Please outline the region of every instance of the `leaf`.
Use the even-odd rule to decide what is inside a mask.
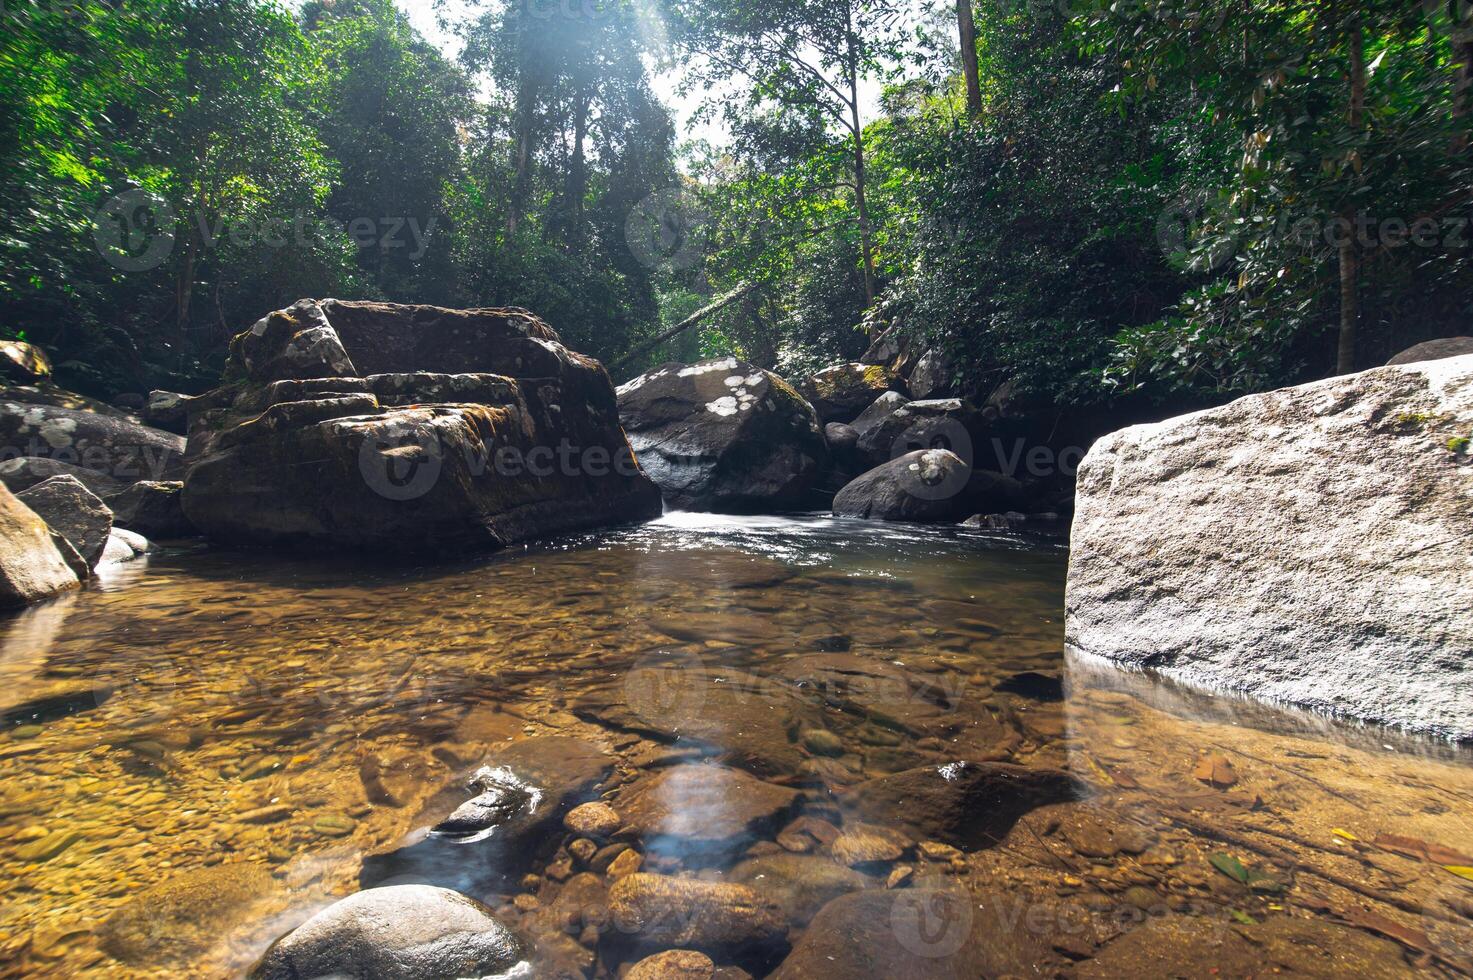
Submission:
[[[1468,866],[1450,865],[1443,865],[1444,870],[1467,880],[1473,881],[1473,867]]]
[[[1381,849],[1422,861],[1445,866],[1450,865],[1464,867],[1473,866],[1473,858],[1439,844],[1408,836],[1381,834],[1374,839],[1373,844]]]
[[[1335,836],[1348,841],[1358,841],[1359,839],[1355,835],[1348,831],[1340,828],[1332,828],[1332,834]]]
[[[1214,853],[1209,858],[1210,863],[1219,871],[1245,885],[1250,882],[1250,874],[1247,868],[1236,858],[1225,853]]]
[[[1238,782],[1238,776],[1231,762],[1221,754],[1209,754],[1199,760],[1192,774],[1198,780],[1223,789],[1233,786]]]
[[[1259,922],[1243,911],[1236,909],[1230,909],[1230,914],[1234,920],[1244,925],[1257,925]]]

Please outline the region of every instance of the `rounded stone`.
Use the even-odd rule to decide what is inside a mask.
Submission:
[[[399,885],[359,892],[326,908],[273,945],[254,972],[252,980],[297,980],[304,977],[372,977],[376,980],[438,980],[443,977],[476,977],[507,972],[527,958],[524,943],[483,905],[457,892],[425,885]]]
[[[711,980],[715,971],[714,963],[707,955],[698,952],[686,950],[672,950],[642,959],[629,972],[623,980]]]
[[[620,815],[611,807],[601,802],[590,802],[573,808],[565,817],[564,824],[567,830],[581,837],[597,839],[607,839],[621,827]]]

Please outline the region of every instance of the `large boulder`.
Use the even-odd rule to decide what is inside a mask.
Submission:
[[[843,487],[834,498],[833,511],[836,515],[893,521],[928,522],[954,522],[980,510],[993,510],[1011,505],[1021,497],[1023,490],[1017,481],[998,473],[975,468],[958,455],[946,449],[927,449],[909,452],[869,470]]]
[[[89,573],[102,560],[113,526],[113,514],[107,505],[74,477],[62,475],[50,478],[18,494],[18,498],[47,523],[52,530],[63,537],[75,549]]]
[[[1413,346],[1392,357],[1388,362],[1388,366],[1395,366],[1429,360],[1435,360],[1473,354],[1473,337],[1460,336],[1430,340]]]
[[[187,397],[174,392],[159,390],[149,391],[142,413],[143,422],[156,428],[181,435],[187,434]]]
[[[859,363],[849,363],[829,367],[811,376],[800,385],[798,390],[810,403],[823,423],[837,422],[850,423],[881,395],[902,385],[900,379],[884,366]]]
[[[862,434],[873,426],[881,422],[911,400],[898,392],[891,391],[881,395],[857,416],[850,425],[857,434]]]
[[[1463,740],[1473,739],[1473,625],[1467,607],[1473,586],[1468,530],[1473,523],[1473,355],[1380,369],[1244,398],[1217,409],[1120,431],[1097,442],[1080,469],[1067,594],[1067,640],[1072,649],[1220,688]]]
[[[619,414],[641,466],[659,486],[667,504],[676,509],[728,512],[751,512],[799,505],[820,474],[828,456],[822,428],[815,410],[790,386],[772,373],[730,357],[690,365],[666,364],[619,387]]]
[[[184,440],[178,436],[141,425],[128,419],[109,416],[90,411],[0,400],[0,441],[20,456],[46,458],[97,471],[124,483],[147,479],[168,479],[177,475],[182,467]]]
[[[7,489],[0,488],[0,607],[18,607],[79,586],[80,578],[68,563],[59,545],[65,545],[64,539],[59,540],[45,522]]]
[[[640,472],[621,430],[613,387],[600,363],[565,348],[549,326],[524,310],[447,310],[433,307],[306,300],[265,318],[233,341],[224,387],[190,400],[190,461],[182,499],[185,516],[202,534],[225,543],[294,545],[321,544],[365,550],[438,553],[490,549],[545,536],[658,516],[661,502],[656,487]]]
[[[960,497],[970,477],[970,468],[966,462],[950,451],[939,449],[912,452],[871,469],[842,488],[834,498],[833,511],[837,516],[855,517],[895,521],[930,522],[956,520],[967,507]]]
[[[491,910],[467,896],[446,889],[422,885],[399,885],[360,892],[327,907],[274,944],[252,973],[253,980],[299,980],[334,977],[382,980],[442,980],[453,977],[484,977],[505,974],[527,962],[525,942],[496,918]]]

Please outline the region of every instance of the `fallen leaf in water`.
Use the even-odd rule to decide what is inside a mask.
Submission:
[[[1200,759],[1193,771],[1193,776],[1200,781],[1208,783],[1216,787],[1225,789],[1238,783],[1238,776],[1231,762],[1224,756],[1217,754],[1210,754]]]
[[[1332,834],[1337,837],[1341,838],[1348,841],[1358,841],[1359,839],[1355,835],[1348,831],[1340,828],[1332,828]]]
[[[1445,866],[1452,865],[1463,867],[1473,866],[1473,858],[1439,844],[1401,835],[1381,834],[1374,839],[1373,844],[1381,849],[1426,862]]]
[[[1443,865],[1444,870],[1448,871],[1455,875],[1468,880],[1473,881],[1473,867],[1454,865]]]
[[[1214,853],[1209,858],[1210,863],[1220,872],[1244,884],[1249,882],[1249,871],[1236,857],[1223,853]]]
[[[1379,914],[1360,909],[1351,909],[1344,913],[1344,919],[1352,925],[1375,932],[1401,943],[1418,952],[1437,954],[1426,932],[1405,926]]]
[[[1257,925],[1259,922],[1243,911],[1236,909],[1231,909],[1230,914],[1236,921],[1244,925]]]

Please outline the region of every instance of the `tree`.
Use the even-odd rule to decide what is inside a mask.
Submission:
[[[972,6],[972,0],[956,0],[956,4],[960,50],[967,96],[968,117],[975,120],[981,116],[983,108],[977,51],[977,39]]]
[[[902,6],[892,0],[767,0],[735,4],[717,0],[695,0],[672,6],[673,35],[683,51],[694,80],[719,93],[730,78],[744,79],[745,99],[727,102],[714,95],[707,108],[722,112],[736,130],[748,119],[775,116],[776,131],[806,130],[813,139],[830,139],[835,132],[847,148],[851,171],[843,182],[852,190],[866,306],[874,303],[878,288],[860,83],[883,74],[904,48]]]

